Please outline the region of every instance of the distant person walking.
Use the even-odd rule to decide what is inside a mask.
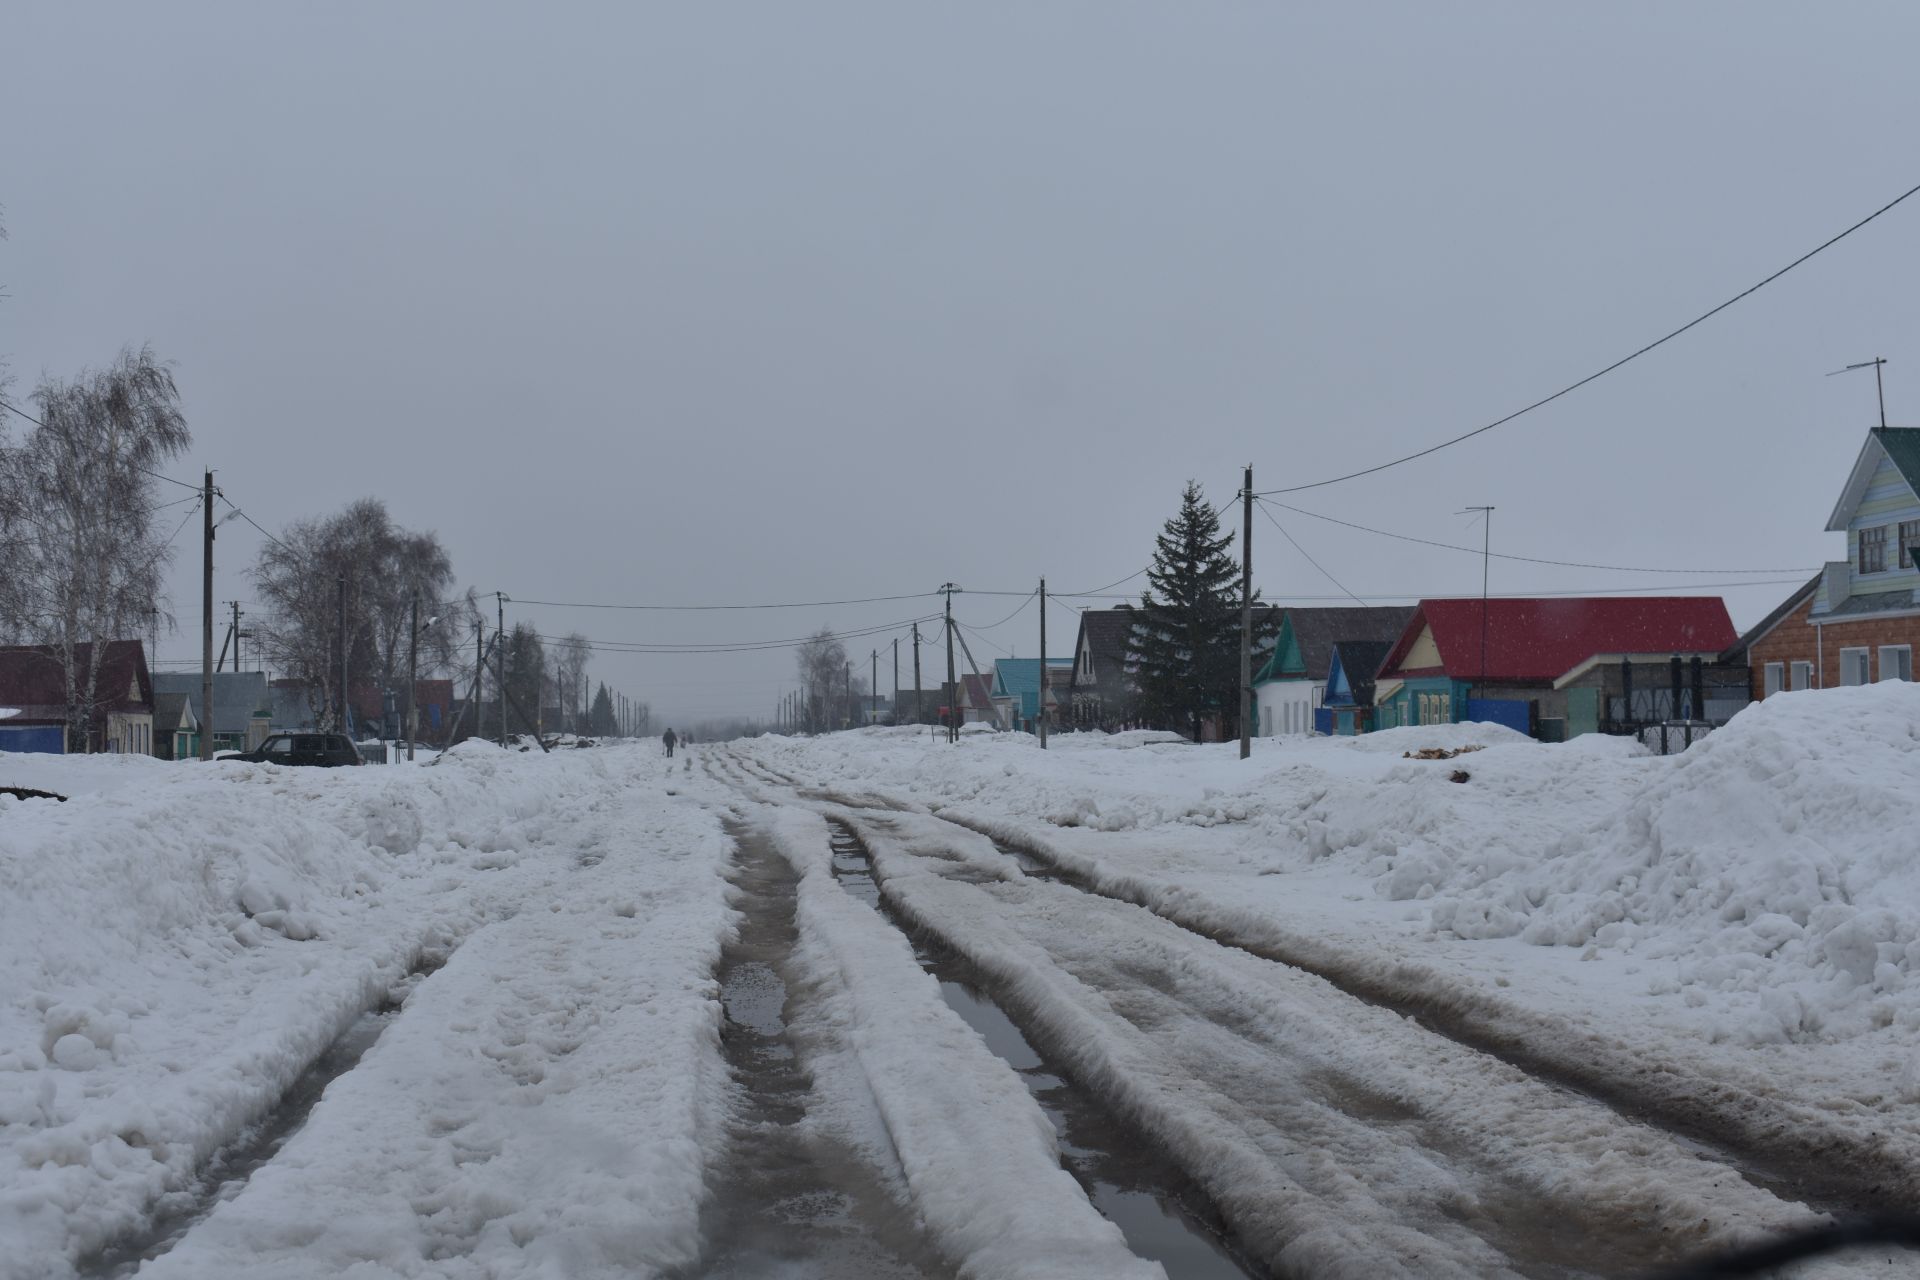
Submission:
[[[663,740],[667,757],[672,758],[674,754],[676,745],[678,740],[673,730],[669,727],[663,735]]]

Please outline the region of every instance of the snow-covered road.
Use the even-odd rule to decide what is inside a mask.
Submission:
[[[1907,1092],[1920,1006],[1905,984],[1904,868],[1848,809],[1825,813],[1816,855],[1748,816],[1710,820],[1764,763],[1786,788],[1850,742],[1920,743],[1920,701],[1899,689],[1755,716],[1677,762],[1638,758],[1609,743],[1540,748],[1483,728],[1463,787],[1379,741],[1287,745],[1243,768],[1220,751],[1133,739],[1068,739],[1044,755],[1012,734],[948,747],[901,730],[708,746],[670,761],[641,744],[531,754],[471,743],[423,767],[332,771],[0,757],[0,780],[72,795],[71,802],[0,799],[0,1276],[697,1277],[1620,1276],[1902,1198],[1920,1164]],[[1908,817],[1911,747],[1883,781],[1851,793],[1879,821]],[[1822,1263],[1808,1275],[1900,1274],[1906,1260],[1871,1254]]]

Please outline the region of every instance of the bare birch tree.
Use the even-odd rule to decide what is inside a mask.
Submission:
[[[156,516],[176,505],[157,498],[153,470],[185,451],[191,440],[171,368],[144,347],[124,350],[106,369],[83,371],[71,381],[44,379],[32,394],[38,423],[17,449],[0,451],[0,540],[9,568],[0,578],[0,618],[17,637],[48,648],[62,667],[70,748],[91,750],[99,668],[108,642],[144,634],[162,610],[161,581],[172,550]]]
[[[367,497],[326,518],[297,521],[264,546],[250,575],[266,614],[257,627],[261,651],[276,666],[305,682],[310,710],[321,725],[336,729],[340,694],[340,644],[343,587],[348,687],[365,683],[387,693],[405,688],[414,598],[420,601],[419,663],[421,671],[470,670],[457,647],[474,612],[472,600],[454,601],[451,559],[434,533],[414,533],[394,525],[383,502]]]

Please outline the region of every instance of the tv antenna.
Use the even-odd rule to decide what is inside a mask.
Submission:
[[[1825,376],[1833,376],[1870,367],[1874,368],[1879,404],[1880,428],[1884,430],[1887,426],[1882,375],[1882,367],[1888,362],[1883,358],[1877,357],[1872,360],[1851,364],[1840,370],[1834,371]]]

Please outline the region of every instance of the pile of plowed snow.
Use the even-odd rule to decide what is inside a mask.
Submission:
[[[1738,1029],[1751,1039],[1843,1038],[1895,1020],[1920,1028],[1920,1004],[1881,999],[1903,990],[1920,972],[1920,684],[1889,684],[1775,696],[1742,712],[1727,726],[1653,774],[1614,818],[1579,844],[1492,877],[1466,897],[1434,903],[1433,924],[1466,936],[1509,933],[1536,944],[1620,948],[1679,961],[1677,984],[1727,992],[1763,990],[1762,1013]]]

